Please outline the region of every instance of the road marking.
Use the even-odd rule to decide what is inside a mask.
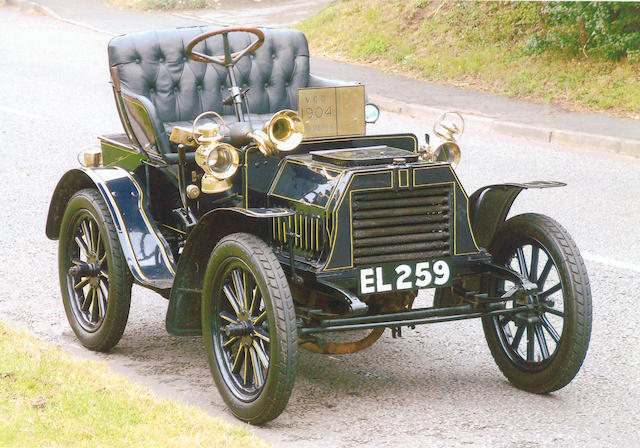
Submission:
[[[602,264],[612,267],[620,268],[640,273],[640,265],[638,265],[617,260],[588,253],[582,253],[583,258],[586,260],[591,261]]]
[[[37,115],[11,108],[3,106],[0,106],[0,111],[5,112],[11,114],[18,115],[27,118],[40,120],[41,119],[45,119],[45,117],[41,115]]]

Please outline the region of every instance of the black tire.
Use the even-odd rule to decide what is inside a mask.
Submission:
[[[294,384],[297,361],[297,329],[292,297],[284,272],[272,251],[262,240],[250,234],[236,233],[223,238],[214,249],[208,263],[204,280],[202,302],[202,327],[210,368],[218,389],[225,402],[236,417],[253,424],[262,424],[275,418],[282,413],[288,401]],[[238,301],[236,297],[245,297]]]
[[[74,194],[68,202],[62,221],[59,239],[59,276],[64,308],[71,327],[78,338],[85,347],[97,351],[108,351],[118,343],[124,331],[129,313],[132,279],[121,248],[111,216],[103,199],[95,189],[83,189]],[[69,272],[72,267],[76,270],[74,276]]]
[[[540,214],[522,214],[507,220],[496,232],[489,249],[496,264],[508,266],[525,275],[533,282],[538,284],[539,293],[527,298],[528,303],[546,303],[538,311],[525,315],[521,314],[508,318],[495,316],[482,319],[484,332],[493,357],[505,377],[517,387],[533,393],[548,393],[566,386],[579,371],[587,352],[591,332],[592,310],[590,285],[584,262],[573,240],[564,228],[554,220]],[[503,282],[492,286],[500,290],[506,289]]]

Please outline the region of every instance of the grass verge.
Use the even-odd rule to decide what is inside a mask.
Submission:
[[[526,42],[537,29],[537,5],[533,2],[469,2],[413,0],[343,0],[335,2],[315,16],[304,21],[297,27],[308,36],[312,53],[332,58],[376,65],[386,71],[397,72],[421,79],[452,84],[535,101],[557,104],[573,110],[606,112],[616,115],[636,117],[640,114],[640,63],[625,60],[613,62],[593,57],[573,57],[559,52],[541,55],[529,55],[526,51]]]
[[[109,371],[104,363],[74,359],[68,354],[25,333],[12,330],[0,321],[0,446],[62,446],[67,447],[122,446],[168,446],[253,448],[268,446],[240,426],[233,426],[212,417],[201,411],[179,403],[154,397],[142,387]]]

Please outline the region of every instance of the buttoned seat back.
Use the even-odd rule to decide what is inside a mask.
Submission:
[[[116,37],[109,42],[108,51],[111,74],[121,119],[129,137],[145,149],[165,153],[172,151],[167,135],[173,124],[190,124],[200,113],[211,110],[218,112],[230,122],[236,121],[233,107],[222,105],[222,100],[229,96],[230,85],[226,69],[216,64],[207,64],[188,59],[185,49],[189,41],[199,34],[213,31],[216,27],[191,27],[185,28],[135,33]],[[300,31],[264,29],[265,42],[256,52],[241,59],[234,68],[238,87],[250,89],[247,95],[251,116],[263,122],[273,113],[283,109],[297,110],[297,89],[309,86],[309,54],[306,38]],[[209,55],[215,56],[224,54],[222,36],[217,36],[199,43],[194,50]],[[242,32],[229,33],[231,52],[240,51],[256,39],[254,35]]]

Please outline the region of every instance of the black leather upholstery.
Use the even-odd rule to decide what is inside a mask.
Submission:
[[[187,43],[197,35],[214,30],[216,27],[192,27],[130,34],[113,38],[108,45],[109,61],[116,95],[122,94],[121,115],[126,130],[130,123],[133,135],[143,147],[165,153],[172,151],[167,135],[174,124],[189,125],[199,113],[210,110],[218,112],[230,123],[237,121],[232,106],[222,106],[222,100],[229,96],[229,80],[225,69],[215,64],[206,64],[188,59],[185,50]],[[297,89],[310,85],[308,45],[305,36],[300,31],[264,29],[265,43],[256,52],[241,59],[235,67],[236,80],[240,88],[249,88],[248,101],[253,123],[256,127],[267,121],[273,113],[283,109],[297,110]],[[222,37],[218,36],[202,42],[195,47],[197,51],[210,55],[223,55]],[[232,53],[248,46],[255,36],[247,33],[229,33],[229,39]],[[311,85],[340,85],[345,84],[311,76]]]

